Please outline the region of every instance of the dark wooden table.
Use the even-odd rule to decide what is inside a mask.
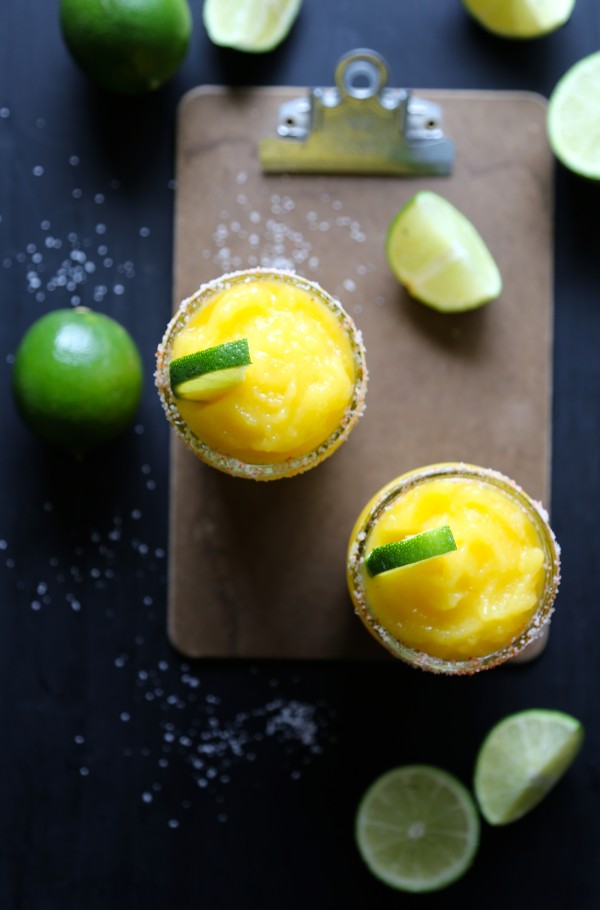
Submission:
[[[563,583],[548,651],[536,664],[460,680],[429,677],[394,663],[188,662],[171,649],[165,636],[169,433],[152,386],[153,353],[170,311],[175,106],[185,90],[199,84],[330,84],[333,64],[344,52],[363,45],[382,52],[393,68],[396,84],[435,88],[527,89],[547,95],[572,62],[600,47],[600,8],[595,0],[579,0],[570,24],[538,42],[512,43],[489,37],[468,19],[459,1],[307,0],[289,40],[270,55],[255,57],[223,52],[210,45],[201,23],[201,0],[191,0],[195,26],[190,52],[176,78],[156,95],[128,102],[94,92],[68,57],[59,32],[56,4],[41,0],[2,0],[0,15],[0,350],[2,354],[0,566],[0,906],[5,910],[82,910],[86,908],[300,908],[420,906],[594,908],[600,904],[598,877],[600,628],[597,588],[600,378],[600,250],[599,189],[557,168],[555,367],[552,506],[554,527],[563,549]],[[565,709],[585,722],[585,749],[555,792],[529,817],[504,829],[484,828],[478,860],[469,875],[443,894],[417,898],[397,894],[372,879],[355,853],[352,822],[358,799],[373,778],[393,765],[416,761],[442,765],[470,783],[476,747],[489,726],[507,712],[535,706]],[[137,423],[124,437],[79,465],[44,447],[20,424],[10,396],[11,359],[22,333],[39,315],[76,299],[116,317],[130,329],[143,354],[147,374]]]

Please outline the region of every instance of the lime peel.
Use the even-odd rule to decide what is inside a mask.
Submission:
[[[60,23],[65,42],[75,62],[92,81],[106,90],[125,95],[134,95],[155,90],[173,76],[181,64],[188,49],[192,33],[192,16],[187,0],[76,0],[60,0]]]
[[[12,373],[12,389],[19,414],[32,431],[48,443],[58,446],[80,457],[123,432],[133,419],[141,397],[143,381],[143,365],[137,345],[125,327],[107,315],[82,307],[53,310],[38,318],[26,331],[17,348]]]
[[[361,800],[356,817],[355,836],[358,849],[368,868],[379,880],[396,889],[414,893],[440,890],[460,878],[472,864],[479,845],[480,821],[473,799],[461,782],[444,770],[430,765],[408,765],[391,770],[379,777],[368,789]]]
[[[392,542],[373,548],[366,558],[365,563],[369,575],[374,576],[390,570],[403,567],[448,553],[458,549],[455,540],[449,525],[445,525],[440,527],[428,530],[397,541]]]
[[[503,825],[511,823],[522,817],[539,804],[565,773],[581,749],[584,737],[583,725],[575,718],[564,712],[546,709],[530,709],[509,715],[494,726],[483,741],[477,758],[474,777],[474,790],[479,807],[485,819],[492,825]]]
[[[199,400],[211,397],[215,394],[240,383],[244,379],[247,367],[251,362],[248,341],[246,337],[198,351],[175,359],[169,364],[169,373],[171,386],[176,397]]]

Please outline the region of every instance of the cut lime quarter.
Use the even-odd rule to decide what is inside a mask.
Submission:
[[[527,39],[542,37],[565,24],[572,14],[576,0],[463,0],[465,8],[482,26],[491,32],[503,37]]]
[[[501,275],[493,257],[478,231],[465,215],[440,195],[430,191],[421,191],[414,195],[400,210],[393,219],[388,229],[386,239],[386,254],[390,268],[399,281],[414,298],[442,312],[458,312],[473,309],[499,296],[502,289]]]
[[[210,40],[215,44],[246,52],[257,53],[270,51],[282,42],[289,32],[299,12],[302,0],[225,0],[205,0],[203,11],[203,21]]]
[[[441,769],[427,765],[410,765],[393,769],[377,779],[366,792],[360,803],[356,817],[355,834],[358,850],[369,869],[376,877],[391,887],[408,892],[429,892],[444,888],[462,876],[472,864],[479,844],[480,824],[476,807],[467,789],[454,777]]]
[[[243,381],[247,367],[251,362],[248,342],[246,338],[233,341],[185,355],[172,361],[169,367],[170,380],[174,395],[179,398],[195,400],[204,400],[209,399]]]
[[[583,726],[577,719],[563,712],[543,709],[532,709],[509,715],[493,727],[483,742],[477,758],[474,779],[475,794],[484,818],[492,825],[504,825],[517,820],[534,808],[559,781],[580,751],[584,736]]]
[[[449,526],[444,526],[429,530],[406,538],[376,547],[369,553],[365,561],[368,573],[372,576],[397,568],[405,567],[412,564],[451,552],[457,549],[453,534]]]
[[[551,147],[558,160],[567,168],[577,174],[589,179],[600,180],[600,52],[595,52],[576,63],[561,78],[551,94],[548,106],[547,121],[548,136]]]

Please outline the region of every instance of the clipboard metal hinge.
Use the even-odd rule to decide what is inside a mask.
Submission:
[[[335,87],[315,87],[305,96],[283,103],[279,109],[276,137],[264,137],[259,144],[259,157],[263,171],[275,173],[344,173],[390,175],[448,175],[451,171],[454,158],[454,146],[443,132],[441,107],[433,102],[412,96],[409,90],[387,87],[388,67],[383,57],[370,49],[358,49],[345,54],[335,68]]]

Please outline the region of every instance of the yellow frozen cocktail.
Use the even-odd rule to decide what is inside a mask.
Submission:
[[[203,461],[228,474],[258,480],[268,480],[293,476],[316,466],[344,442],[363,411],[367,377],[364,346],[360,332],[341,304],[315,283],[288,271],[260,269],[227,274],[206,284],[181,304],[169,325],[158,350],[156,382],[167,417],[185,443]]]
[[[516,484],[496,471],[462,463],[449,463],[425,467],[401,476],[382,488],[363,509],[350,536],[347,566],[349,590],[358,615],[376,639],[398,657],[422,669],[453,674],[478,672],[515,656],[539,637],[550,617],[559,582],[560,552],[544,510]]]

